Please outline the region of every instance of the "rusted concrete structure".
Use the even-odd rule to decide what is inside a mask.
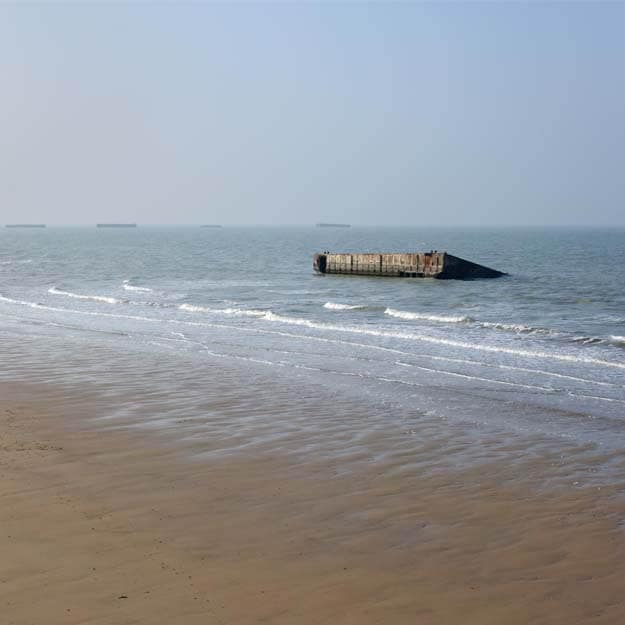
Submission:
[[[430,252],[400,253],[366,253],[362,254],[342,253],[323,253],[315,254],[313,260],[313,267],[315,271],[325,274],[339,274],[396,277],[409,277],[420,278],[427,277],[439,279],[463,279],[496,278],[507,274],[443,252],[432,251]]]

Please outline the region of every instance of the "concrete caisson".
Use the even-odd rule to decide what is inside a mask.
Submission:
[[[313,258],[313,267],[315,271],[324,274],[360,275],[367,276],[428,278],[445,279],[467,279],[494,278],[506,275],[505,273],[461,258],[444,252],[431,251],[429,252],[392,253],[332,253],[328,252],[315,254]]]

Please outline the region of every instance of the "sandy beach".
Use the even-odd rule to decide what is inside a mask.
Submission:
[[[312,464],[261,453],[214,458],[193,457],[193,442],[183,446],[134,430],[78,427],[88,401],[63,395],[59,389],[2,383],[0,406],[0,521],[1,531],[0,589],[3,623],[10,625],[73,623],[123,624],[140,623],[429,624],[622,623],[625,619],[622,591],[625,571],[622,520],[625,508],[616,488],[545,487],[544,477],[558,465],[554,458],[532,458],[524,469],[494,462],[473,470],[428,475],[377,462],[346,475],[327,463]]]

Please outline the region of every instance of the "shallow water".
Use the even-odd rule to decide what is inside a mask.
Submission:
[[[577,445],[596,453],[619,454],[625,444],[625,231],[394,229],[236,228],[142,228],[131,230],[72,228],[0,232],[0,330],[2,377],[96,387],[103,398],[96,417],[107,424],[119,419],[185,436],[205,437],[211,453],[243,449],[258,442],[318,455],[373,460],[386,452],[405,453],[412,463],[426,456],[429,468],[511,453],[510,448],[558,450]],[[314,251],[401,251],[442,249],[511,274],[498,280],[471,282],[319,276],[311,271]],[[433,451],[421,457],[417,451],[431,444]],[[214,408],[216,399],[224,400],[221,412]]]

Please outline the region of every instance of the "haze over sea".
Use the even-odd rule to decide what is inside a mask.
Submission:
[[[307,455],[331,458],[346,470],[361,460],[382,462],[390,453],[428,471],[501,457],[514,463],[518,449],[559,454],[565,461],[573,450],[580,464],[563,472],[563,479],[591,483],[624,471],[613,459],[625,445],[625,230],[372,228],[324,229],[297,227],[203,229],[195,227],[142,227],[131,230],[60,228],[0,232],[0,322],[2,377],[55,384],[95,394],[94,413],[83,418],[100,426],[148,427],[179,438],[193,437],[207,453],[230,453],[256,446],[297,454],[305,463]],[[314,275],[311,255],[317,251],[404,251],[440,249],[510,273],[502,279],[469,282]],[[604,461],[587,466],[585,456],[600,454]]]

